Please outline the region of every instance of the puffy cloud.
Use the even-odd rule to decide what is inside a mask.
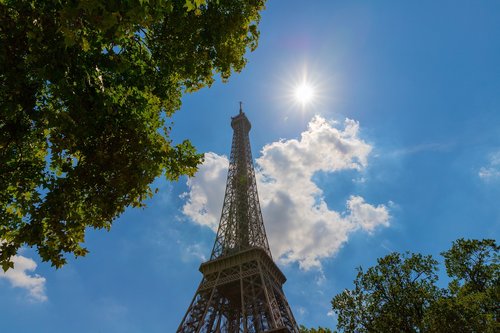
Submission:
[[[344,130],[340,130],[335,127],[336,122],[329,122],[319,116],[315,116],[308,125],[307,131],[303,132],[300,139],[283,140],[266,145],[262,150],[262,157],[257,159],[257,163],[264,169],[264,173],[280,179],[302,175],[309,177],[317,171],[325,171],[329,172],[346,169],[353,169],[360,170],[366,166],[368,155],[372,149],[370,145],[356,137],[359,130],[359,123],[349,119],[345,119]]]
[[[374,206],[365,202],[361,196],[351,196],[346,203],[346,209],[342,212],[331,210],[328,206],[322,190],[312,179],[315,173],[322,172],[329,173],[348,169],[361,170],[366,167],[368,156],[372,149],[370,145],[358,137],[359,123],[349,119],[345,120],[343,128],[337,128],[338,124],[317,116],[310,121],[306,131],[302,133],[299,139],[281,140],[264,146],[257,161],[256,175],[261,206],[272,253],[283,263],[298,262],[302,269],[321,268],[321,259],[333,256],[347,240],[349,233],[360,230],[371,233],[379,226],[388,226],[390,217],[387,207],[383,205]],[[208,226],[216,231],[224,194],[228,162],[226,157],[209,153],[196,177],[189,179],[188,184],[190,190],[186,195],[187,201],[182,211],[197,223]]]
[[[500,179],[500,151],[497,151],[497,152],[490,154],[488,166],[480,168],[479,172],[478,174],[480,178],[486,181],[498,179]]]
[[[222,207],[224,196],[228,166],[229,162],[226,156],[221,156],[210,152],[205,154],[204,162],[200,167],[195,177],[189,178],[187,184],[189,188],[189,192],[182,194],[187,201],[183,208],[183,213],[193,219],[196,223],[207,226],[216,232]]]
[[[366,203],[362,197],[358,196],[351,196],[347,203],[348,210],[350,211],[349,219],[352,224],[361,228],[369,233],[373,232],[376,227],[380,225],[387,226],[389,225],[389,214],[386,206],[382,205],[374,206]]]
[[[0,278],[3,278],[9,281],[12,286],[26,289],[29,293],[30,298],[35,301],[45,302],[47,299],[45,292],[45,285],[46,279],[36,274],[31,275],[27,273],[35,270],[37,266],[34,260],[23,256],[17,256],[17,255],[12,258],[15,267],[4,272],[0,268]]]

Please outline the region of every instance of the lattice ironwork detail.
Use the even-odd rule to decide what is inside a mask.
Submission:
[[[211,257],[213,259],[253,247],[261,247],[271,256],[265,230],[259,202],[250,144],[249,135],[251,124],[240,108],[240,113],[232,119],[231,124],[233,131],[232,147],[223,207],[219,226]]]
[[[286,278],[272,259],[266,235],[259,203],[249,139],[251,124],[240,108],[240,112],[236,117],[232,117],[231,125],[234,130],[225,197],[219,227],[210,260],[200,266],[203,278],[187,311],[176,333],[300,333],[282,288]]]

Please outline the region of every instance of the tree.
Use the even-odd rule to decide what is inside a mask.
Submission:
[[[182,175],[193,175],[202,159],[188,140],[175,145],[169,137],[171,124],[168,119],[179,108],[181,95],[210,85],[218,74],[225,82],[234,71],[239,72],[245,65],[245,52],[256,48],[259,34],[257,26],[265,0],[141,0],[119,1],[96,0],[80,1],[54,0],[1,0],[0,5],[0,185],[0,263],[5,271],[14,264],[10,260],[23,245],[36,247],[42,260],[60,268],[66,261],[65,253],[82,256],[89,252],[83,246],[86,228],[109,229],[113,221],[129,206],[142,206],[144,200],[153,194],[152,181],[163,173],[168,180],[175,180]]]
[[[301,325],[299,329],[299,332],[302,333],[333,333],[330,329],[321,327],[321,326],[316,329],[315,328],[311,328],[309,329],[302,325]]]
[[[411,254],[401,255],[396,252],[378,260],[376,266],[370,268],[365,272],[359,267],[354,289],[344,291],[333,298],[332,307],[338,315],[338,329],[343,332],[428,332],[437,333],[458,332],[471,333],[480,332],[491,333],[500,331],[500,284],[499,249],[494,240],[468,240],[460,239],[454,242],[451,249],[442,253],[447,273],[451,280],[448,287],[441,289],[436,286],[437,278],[437,262],[432,257],[419,254]]]
[[[499,248],[494,240],[489,239],[481,240],[468,240],[460,239],[454,242],[451,249],[442,253],[445,260],[446,271],[451,280],[447,290],[443,290],[443,294],[430,308],[425,317],[425,324],[428,332],[444,333],[449,332],[480,332],[491,333],[500,331],[500,281]]]
[[[346,290],[334,297],[332,301],[332,307],[338,315],[338,328],[345,332],[420,332],[422,320],[426,309],[436,298],[438,290],[434,285],[437,278],[437,262],[430,256],[423,256],[419,254],[406,254],[392,253],[378,260],[376,266],[369,268],[365,273],[360,266],[354,283],[356,287],[352,290]]]

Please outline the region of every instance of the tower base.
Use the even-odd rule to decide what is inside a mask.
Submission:
[[[204,276],[186,314],[177,331],[179,333],[207,333],[211,332],[230,333],[250,332],[261,333],[299,333],[298,327],[282,290],[282,286],[286,278],[269,256],[262,248],[251,248],[240,252],[204,263],[199,267]]]

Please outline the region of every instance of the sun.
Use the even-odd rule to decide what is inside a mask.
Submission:
[[[313,86],[307,82],[303,82],[296,86],[294,92],[294,96],[295,100],[303,106],[304,106],[312,102],[314,98],[315,92]]]
[[[304,114],[312,112],[318,112],[318,110],[323,108],[331,96],[331,93],[329,93],[330,85],[329,79],[325,79],[322,75],[320,70],[304,64],[303,66],[290,65],[285,74],[280,76],[281,82],[275,86],[279,88],[279,92],[275,95],[286,104],[290,111],[297,112]],[[293,71],[289,69],[294,67],[298,68]]]

